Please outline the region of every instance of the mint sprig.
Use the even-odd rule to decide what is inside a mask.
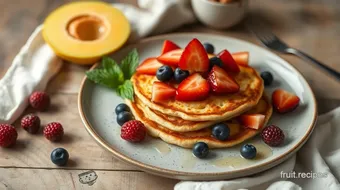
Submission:
[[[125,77],[128,79],[130,79],[132,75],[133,75],[136,70],[136,69],[139,64],[139,58],[138,53],[136,49],[133,49],[121,62],[120,66],[123,72]]]
[[[116,91],[120,97],[121,96],[123,98],[129,99],[133,101],[133,96],[134,94],[132,82],[129,80],[125,80],[123,84],[117,87]]]
[[[107,87],[115,90],[117,94],[123,98],[129,99],[133,101],[133,96],[134,94],[132,82],[130,80],[131,76],[134,74],[139,63],[139,58],[137,50],[133,49],[121,62],[121,64],[119,64],[111,58],[107,57],[103,57],[101,63],[101,67],[91,70],[86,72],[87,77],[93,82]]]

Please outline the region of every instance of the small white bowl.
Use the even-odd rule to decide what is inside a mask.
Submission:
[[[191,0],[192,6],[196,16],[198,20],[209,27],[219,29],[225,29],[233,26],[240,22],[244,17],[247,11],[248,5],[248,0],[241,0],[230,3],[225,4],[217,2],[213,2],[208,0]]]

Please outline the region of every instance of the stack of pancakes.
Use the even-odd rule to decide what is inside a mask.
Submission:
[[[248,66],[240,66],[241,72],[235,76],[235,80],[240,86],[240,91],[236,93],[224,95],[216,95],[210,94],[208,98],[202,101],[190,102],[186,102],[174,100],[169,100],[159,103],[155,103],[151,101],[152,91],[152,86],[154,81],[158,81],[156,76],[141,74],[134,74],[131,79],[133,84],[135,93],[133,102],[128,100],[127,103],[130,107],[136,119],[143,122],[151,136],[160,138],[167,143],[174,144],[186,148],[192,148],[195,143],[200,142],[206,142],[210,148],[219,148],[230,147],[240,143],[256,135],[265,125],[271,116],[272,112],[272,107],[264,94],[264,88],[263,81],[255,70]],[[237,117],[243,114],[261,114],[265,115],[265,123],[261,128],[257,130],[244,127],[239,121]],[[212,136],[211,128],[215,123],[225,122],[230,129],[230,135],[228,139],[224,141],[220,141]],[[172,85],[176,88],[176,83]]]

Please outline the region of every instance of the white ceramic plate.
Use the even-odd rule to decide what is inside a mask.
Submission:
[[[253,161],[248,161],[239,157],[239,152],[240,146],[230,148],[211,150],[209,158],[205,159],[198,159],[193,157],[190,150],[167,144],[158,139],[149,138],[144,142],[140,144],[136,144],[130,143],[120,138],[120,127],[116,122],[116,116],[114,112],[115,106],[124,101],[116,95],[114,91],[93,83],[85,78],[81,86],[78,101],[79,111],[86,128],[90,134],[98,143],[111,152],[118,158],[138,167],[142,170],[155,174],[172,178],[191,180],[211,180],[235,178],[249,175],[263,171],[272,167],[282,162],[288,158],[300,148],[306,141],[312,132],[317,116],[316,102],[312,91],[308,84],[299,72],[288,63],[276,55],[264,49],[250,43],[240,40],[223,36],[191,33],[186,34],[179,34],[158,36],[146,39],[137,44],[131,45],[115,53],[113,57],[116,61],[120,61],[133,48],[137,48],[141,60],[153,56],[158,56],[164,40],[168,39],[173,41],[183,48],[193,37],[197,38],[202,42],[211,42],[215,47],[215,51],[217,52],[223,49],[227,49],[232,52],[245,51],[250,51],[250,65],[260,71],[270,71],[273,75],[275,79],[272,85],[264,90],[270,95],[277,88],[282,88],[297,94],[301,100],[300,105],[297,109],[292,112],[282,115],[274,113],[269,123],[279,126],[284,132],[286,136],[285,144],[277,148],[270,148],[262,142],[258,136],[247,143],[254,143],[260,154],[259,158]]]

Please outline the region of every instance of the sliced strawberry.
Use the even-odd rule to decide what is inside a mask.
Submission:
[[[224,50],[220,52],[217,56],[218,57],[222,60],[223,64],[223,68],[227,71],[234,73],[239,73],[240,71],[239,67],[238,66],[232,56],[227,50]]]
[[[165,40],[163,44],[162,50],[161,53],[162,54],[166,53],[173,50],[180,49],[180,47],[176,44],[173,42],[169,40]]]
[[[247,66],[249,61],[249,52],[238,52],[230,54],[232,55],[232,57],[238,65],[242,65]]]
[[[248,114],[246,115],[241,115],[240,117],[240,121],[244,127],[258,130],[259,129],[263,127],[265,118],[265,115],[259,114]]]
[[[206,99],[209,94],[210,89],[208,83],[200,74],[196,73],[187,78],[179,84],[179,85],[176,92],[176,100],[185,101],[196,101]]]
[[[152,97],[151,101],[156,102],[161,102],[165,100],[168,100],[176,96],[176,89],[162,82],[156,81],[153,83],[152,90]]]
[[[208,79],[207,79],[211,88],[213,92],[220,93],[233,93],[238,92],[240,87],[239,86],[237,82],[224,70],[218,66],[215,65],[211,70],[208,76]]]
[[[209,69],[209,59],[207,54],[203,46],[200,41],[195,38],[191,41],[189,43],[185,48],[180,58],[179,65],[180,68],[184,70],[188,70],[194,72],[207,72]]]
[[[175,49],[177,50],[173,50],[166,53],[158,57],[157,60],[162,63],[170,66],[174,66],[177,67],[180,60],[180,58],[183,52],[183,49]]]
[[[136,70],[137,73],[142,74],[156,75],[156,73],[158,69],[159,68],[164,65],[162,63],[158,62],[156,58],[149,58],[145,60],[144,59],[143,63],[138,66]]]
[[[282,89],[278,89],[274,91],[272,95],[272,102],[275,109],[280,113],[285,113],[294,110],[298,105],[300,100],[299,97],[294,94],[288,92]]]

